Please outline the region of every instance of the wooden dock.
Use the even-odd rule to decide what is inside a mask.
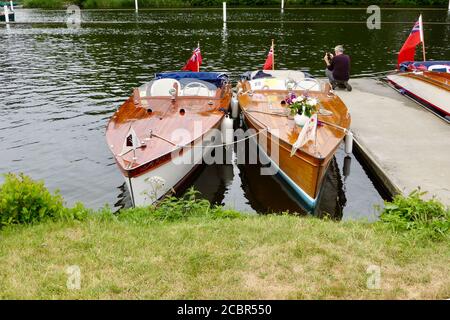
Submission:
[[[352,117],[351,127],[357,146],[368,163],[392,194],[401,192],[405,195],[420,186],[421,190],[428,192],[428,198],[434,195],[446,205],[450,205],[450,125],[414,102],[398,93],[383,82],[372,79],[364,78],[351,80],[353,91],[336,90],[336,94],[343,100],[349,109]]]

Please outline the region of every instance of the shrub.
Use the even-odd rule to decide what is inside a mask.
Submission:
[[[89,212],[82,204],[78,203],[72,208],[65,208],[63,197],[56,191],[53,195],[48,191],[42,182],[37,182],[22,173],[18,175],[10,173],[5,175],[5,182],[0,187],[0,227],[15,224],[26,224],[35,223],[47,219],[76,219],[80,220],[85,218]]]
[[[41,8],[56,9],[60,9],[64,7],[66,7],[72,3],[76,4],[78,2],[76,1],[56,0],[25,0],[21,3],[25,6],[23,7]]]
[[[450,209],[445,207],[444,205],[434,198],[427,200],[421,198],[427,192],[420,192],[420,188],[411,192],[407,198],[401,195],[395,196],[392,202],[386,202],[383,210],[380,216],[382,223],[388,223],[395,231],[406,232],[412,232],[413,236],[421,238],[427,238],[433,240],[439,240],[448,237],[450,232]]]
[[[129,221],[140,222],[146,219],[165,221],[176,221],[186,219],[192,217],[204,217],[212,219],[238,218],[243,216],[239,212],[226,209],[221,206],[212,206],[208,200],[198,198],[199,192],[192,187],[181,197],[179,198],[173,196],[164,198],[157,206],[144,207],[122,210],[120,212],[119,218]]]

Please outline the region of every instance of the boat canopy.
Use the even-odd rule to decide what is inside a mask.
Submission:
[[[214,72],[194,72],[179,71],[175,72],[169,72],[159,73],[155,74],[155,80],[167,78],[178,80],[187,79],[185,78],[202,80],[213,84],[218,87],[222,87],[228,80],[228,75],[224,73]]]
[[[419,70],[424,71],[445,72],[450,73],[450,61],[406,61],[402,63],[401,63],[399,67],[400,71],[410,71]]]

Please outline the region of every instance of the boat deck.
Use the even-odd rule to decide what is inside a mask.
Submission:
[[[283,107],[279,102],[285,99],[286,95],[286,91],[270,90],[256,91],[251,98],[246,95],[242,97],[244,108],[250,118],[263,127],[267,128],[271,128],[270,132],[278,138],[290,145],[295,143],[301,130],[294,123],[285,116],[277,116],[278,113],[284,115],[287,107]],[[344,132],[334,127],[325,125],[319,125],[317,132],[317,144],[309,142],[301,148],[305,153],[318,158],[324,158],[334,151],[344,136]],[[332,115],[319,115],[319,120],[323,121],[347,128],[350,122],[347,111],[341,101],[335,96],[329,97],[322,93],[314,92],[310,92],[308,96],[317,98],[325,109],[331,111]],[[296,92],[298,96],[302,92]],[[276,131],[272,129],[276,127]]]
[[[436,195],[445,205],[450,205],[450,125],[433,114],[409,99],[404,97],[384,83],[371,79],[355,79],[350,81],[354,91],[336,90],[336,94],[344,101],[352,116],[352,123],[351,127],[357,144],[372,167],[381,178],[392,194],[400,192],[407,194],[419,186],[424,191],[428,191],[427,198]]]

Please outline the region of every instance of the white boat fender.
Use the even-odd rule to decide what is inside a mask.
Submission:
[[[234,94],[231,100],[231,114],[233,119],[236,119],[238,117],[239,105],[237,97]]]
[[[348,154],[352,153],[353,143],[353,135],[351,131],[347,130],[345,138],[345,152]]]
[[[233,121],[228,114],[226,114],[223,119],[221,123],[222,141],[223,143],[227,144],[231,144],[233,141],[234,134],[233,129]]]

